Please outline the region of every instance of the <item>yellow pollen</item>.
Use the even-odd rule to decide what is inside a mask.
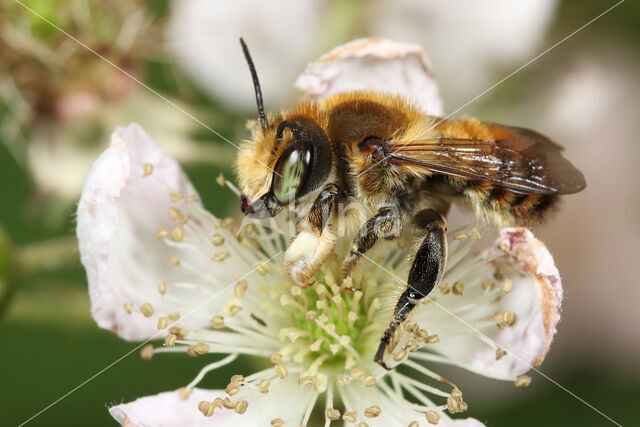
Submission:
[[[518,377],[515,381],[515,385],[519,388],[525,388],[529,386],[532,380],[531,376],[523,375]]]
[[[223,404],[224,400],[220,397],[216,397],[213,402],[214,406],[217,408],[223,408]]]
[[[468,238],[469,237],[468,233],[464,232],[459,232],[455,234],[454,233],[453,239],[456,240],[463,240]]]
[[[445,283],[438,286],[438,287],[440,291],[443,295],[446,295],[450,293],[450,288],[448,284]]]
[[[182,200],[183,196],[184,195],[180,192],[171,192],[170,195],[170,200],[175,203],[176,203]]]
[[[207,417],[211,417],[214,413],[215,409],[215,407],[213,403],[208,401],[201,401],[198,405],[199,410],[203,415]]]
[[[225,327],[224,321],[224,317],[220,315],[217,315],[212,318],[211,323],[215,329],[221,329]]]
[[[189,388],[183,387],[181,387],[178,391],[179,397],[184,400],[186,399],[192,394],[193,390]]]
[[[230,257],[230,253],[227,251],[222,251],[214,254],[214,255],[212,258],[213,261],[217,262],[221,262],[225,260]]]
[[[189,345],[187,348],[187,355],[191,357],[197,357],[198,354],[197,353],[194,345]]]
[[[246,411],[248,407],[248,401],[246,400],[242,400],[238,401],[235,407],[235,412],[238,414],[244,414]]]
[[[173,219],[177,220],[180,218],[182,214],[180,210],[176,208],[172,207],[171,207],[167,209],[169,214]]]
[[[505,355],[506,355],[506,351],[502,349],[497,349],[496,352],[496,360],[499,360],[501,358]]]
[[[153,165],[149,163],[145,163],[143,169],[144,167],[143,176],[145,177],[150,176],[153,172]]]
[[[342,417],[343,421],[344,420],[351,423],[355,423],[357,420],[357,413],[353,411],[348,411],[347,413],[346,411]]]
[[[463,295],[464,289],[464,283],[460,282],[455,282],[452,287],[452,291],[454,295],[461,296]]]
[[[375,376],[371,374],[367,374],[363,379],[363,384],[367,387],[373,387],[375,384],[376,380]]]
[[[429,344],[435,344],[439,342],[440,342],[439,336],[436,334],[429,336],[426,343]]]
[[[268,393],[268,388],[269,390],[270,383],[268,380],[264,379],[263,379],[259,382],[258,387],[261,393],[265,394]]]
[[[154,310],[153,306],[149,303],[144,303],[140,308],[140,310],[144,316],[148,318],[152,316],[154,312]]]
[[[174,347],[177,339],[177,336],[174,334],[168,334],[166,338],[165,339],[165,346],[170,347]]]
[[[199,354],[204,354],[208,353],[211,349],[211,346],[207,343],[202,342],[198,342],[195,346],[195,351]]]
[[[438,424],[440,419],[440,418],[437,412],[433,410],[428,410],[426,413],[426,418],[429,424]]]
[[[128,314],[131,314],[133,310],[134,306],[132,302],[125,302],[123,305],[124,309],[126,310]]]
[[[234,384],[238,385],[245,381],[244,375],[236,374],[230,378],[230,382]]]
[[[172,322],[176,322],[180,317],[179,313],[175,312],[176,313],[170,313],[168,316],[169,320]]]
[[[167,290],[167,286],[165,282],[161,282],[157,285],[157,289],[160,294],[163,295],[165,294]]]
[[[512,289],[513,285],[511,280],[510,279],[506,279],[500,284],[501,289],[504,293],[508,293]]]
[[[516,316],[514,312],[510,310],[507,310],[502,313],[502,319],[507,326],[510,326],[514,324],[516,320]]]
[[[227,409],[235,409],[236,405],[237,405],[235,402],[231,401],[229,397],[225,397],[222,403],[222,406]]]
[[[240,388],[235,384],[231,383],[226,386],[225,391],[229,396],[233,396],[239,392],[240,390]]]
[[[362,369],[358,368],[355,368],[351,370],[350,374],[351,378],[355,379],[359,379],[364,377],[365,373]]]
[[[170,264],[172,264],[174,266],[180,266],[180,260],[175,256],[170,256],[169,259]]]
[[[277,419],[272,419],[271,422],[270,422],[272,426],[280,427],[280,426],[284,425],[284,420],[283,420],[280,418],[275,418]]]
[[[288,372],[287,368],[283,365],[279,363],[275,367],[275,371],[278,376],[282,379],[286,378],[288,376]]]
[[[234,293],[236,297],[240,298],[244,297],[245,294],[248,287],[248,282],[245,280],[241,280],[237,282],[237,283],[234,287]]]
[[[494,281],[490,279],[487,279],[483,281],[482,286],[485,291],[492,291],[495,285]]]
[[[407,426],[410,427],[419,427],[419,422],[417,421],[413,421]]]
[[[451,397],[458,399],[462,398],[463,395],[462,394],[461,390],[456,387],[450,392]]]
[[[180,242],[184,239],[185,233],[183,228],[181,227],[177,227],[172,230],[171,235],[172,240],[176,242]]]
[[[470,235],[471,240],[476,241],[481,239],[482,238],[482,234],[481,233],[478,229],[474,228],[473,230],[472,228],[471,237]]]
[[[169,233],[167,229],[159,229],[156,234],[156,238],[160,239],[161,238],[167,237],[169,234]]]
[[[314,386],[315,390],[320,393],[324,393],[326,391],[328,383],[328,378],[326,374],[320,373],[318,374],[317,374],[315,379]]]
[[[331,421],[335,421],[340,419],[340,411],[334,408],[327,408],[325,411],[325,417]]]
[[[140,354],[141,358],[145,360],[149,360],[153,357],[154,351],[154,347],[150,344],[148,344],[141,349]]]
[[[165,329],[168,325],[168,318],[163,316],[158,318],[157,326],[159,330]]]
[[[217,233],[213,235],[212,240],[212,241],[215,246],[220,246],[224,244],[224,240],[225,241],[223,236]]]
[[[398,349],[400,350],[395,351],[392,355],[394,361],[399,362],[406,358],[407,354],[406,350],[402,349]]]
[[[372,405],[364,410],[364,415],[369,418],[374,418],[380,415],[381,413],[381,409],[380,407],[376,405]]]
[[[300,379],[299,383],[302,387],[306,387],[312,385],[314,381],[314,378],[311,376],[305,376]]]

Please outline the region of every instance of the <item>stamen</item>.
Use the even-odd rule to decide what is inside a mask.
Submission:
[[[145,163],[143,169],[144,167],[143,177],[145,177],[150,176],[153,172],[153,165],[149,163]]]
[[[153,306],[149,303],[144,303],[140,308],[141,313],[146,317],[148,318],[152,316],[154,312],[154,310]]]
[[[154,352],[154,348],[152,344],[148,344],[141,349],[140,354],[141,358],[145,360],[150,360],[153,356]]]
[[[529,386],[532,381],[532,377],[525,375],[520,375],[515,381],[515,385],[519,388],[525,388]]]
[[[163,295],[165,294],[167,290],[167,286],[165,282],[161,282],[157,285],[157,289],[160,294]]]

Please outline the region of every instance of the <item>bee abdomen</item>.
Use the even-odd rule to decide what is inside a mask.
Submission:
[[[519,225],[530,225],[542,222],[545,218],[545,216],[553,207],[558,197],[554,195],[536,194],[522,194],[509,191],[499,187],[486,187],[481,189],[476,186],[474,190],[476,193],[475,200],[483,199],[483,209],[492,213],[489,217],[500,217],[504,223],[513,223]]]

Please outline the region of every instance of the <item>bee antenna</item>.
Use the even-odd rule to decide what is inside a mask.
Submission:
[[[244,55],[249,67],[253,80],[256,99],[258,111],[263,131],[266,131],[268,128],[268,122],[264,112],[263,100],[260,85],[255,67],[247,46],[245,42],[241,36],[240,41]]]

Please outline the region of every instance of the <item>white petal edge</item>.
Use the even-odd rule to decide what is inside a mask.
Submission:
[[[198,409],[198,403],[204,400],[211,401],[217,397],[225,397],[224,390],[205,390],[196,388],[185,398],[181,397],[180,390],[159,393],[155,395],[142,397],[130,402],[109,407],[109,412],[114,419],[124,426],[199,426],[210,425],[233,420],[235,413],[225,410],[216,411],[212,417],[205,417]]]
[[[155,290],[157,283],[176,277],[168,262],[168,247],[154,237],[157,230],[173,224],[167,210],[171,206],[170,191],[179,191],[186,195],[197,193],[176,161],[164,153],[152,140],[139,125],[133,124],[126,127],[120,127],[113,133],[108,147],[92,165],[85,180],[77,212],[77,235],[81,260],[87,272],[92,315],[100,327],[111,330],[126,339],[137,340],[152,337],[157,331],[158,308],[162,303],[161,295]],[[136,308],[147,302],[155,307],[155,314],[146,318],[139,311],[128,315],[123,306],[124,302],[132,302]],[[152,176],[144,177],[144,168],[147,163],[153,165]]]
[[[339,46],[308,65],[303,73],[295,82],[295,87],[304,92],[305,97],[315,100],[339,93],[354,91],[366,91],[383,92],[400,95],[410,99],[427,114],[438,116],[443,115],[443,108],[438,86],[432,71],[430,62],[421,46],[383,38],[363,38]]]
[[[465,291],[465,297],[454,297],[450,295],[440,298],[440,303],[447,311],[435,307],[430,310],[422,310],[417,319],[422,324],[456,324],[462,332],[454,335],[440,334],[441,341],[430,349],[447,357],[452,363],[484,376],[506,380],[512,380],[541,364],[549,350],[560,318],[560,309],[563,291],[559,274],[552,257],[545,245],[526,228],[504,228],[495,242],[486,253],[487,258],[498,257],[493,262],[513,284],[513,289],[500,298],[490,302],[478,303],[474,310],[468,310],[456,320],[451,319],[452,312],[447,306],[447,301],[458,298],[467,298],[467,293],[482,292],[479,279],[492,275],[495,268],[487,265],[474,270],[478,282]],[[474,321],[469,319],[491,319],[494,314],[513,309],[517,317],[515,324],[501,330],[492,322],[473,331]],[[506,355],[496,361],[496,349],[481,338],[479,332],[506,351]],[[473,296],[465,301],[473,304]]]

